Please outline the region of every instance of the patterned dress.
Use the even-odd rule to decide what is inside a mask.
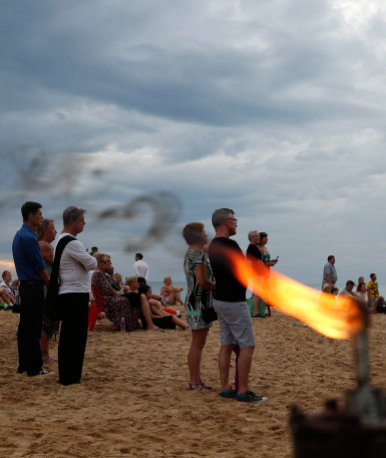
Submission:
[[[213,295],[212,291],[203,289],[199,284],[194,273],[194,268],[199,265],[204,264],[206,268],[207,279],[213,281],[214,281],[213,273],[208,259],[204,254],[202,250],[196,249],[188,249],[184,258],[184,268],[187,284],[187,291],[185,303],[186,319],[190,329],[195,330],[199,330],[211,327],[213,323],[206,323],[202,318],[201,312],[203,308],[206,308],[212,305],[212,299]]]
[[[127,332],[128,331],[132,331],[140,327],[138,319],[139,319],[140,309],[136,307],[131,307],[128,298],[124,296],[114,296],[114,290],[109,281],[104,273],[95,270],[92,276],[92,285],[98,289],[102,297],[106,316],[111,321],[112,321],[116,329],[120,329],[122,317],[124,317]]]

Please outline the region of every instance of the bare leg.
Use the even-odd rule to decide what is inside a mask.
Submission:
[[[253,311],[252,315],[254,316],[258,315],[259,298],[258,296],[254,295],[253,296]]]
[[[219,356],[220,381],[221,385],[221,391],[226,391],[230,389],[229,380],[229,376],[230,362],[233,349],[235,345],[227,345],[225,346],[221,346]]]
[[[205,344],[209,329],[207,328],[200,330],[192,330],[192,339],[191,346],[188,353],[188,357],[187,357],[190,375],[190,381],[191,385],[196,386],[201,382],[200,368],[202,351],[205,345]]]
[[[145,295],[141,294],[141,310],[146,322],[146,330],[157,330],[158,328],[154,325],[152,321],[150,307]]]
[[[240,348],[238,362],[239,384],[239,388],[238,392],[243,395],[248,389],[248,382],[252,361],[252,357],[255,347],[248,347],[246,348]]]
[[[175,302],[180,305],[184,305],[184,303],[181,298],[180,293],[181,292],[176,292],[175,295]]]
[[[43,331],[41,337],[40,342],[40,346],[43,360],[43,364],[47,365],[51,365],[57,362],[49,356],[49,340],[48,335],[44,332]]]
[[[173,319],[173,322],[178,326],[184,329],[189,329],[189,328],[186,322],[179,318],[175,315],[171,315]]]

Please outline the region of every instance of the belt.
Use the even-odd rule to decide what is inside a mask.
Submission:
[[[34,280],[20,280],[20,283],[23,284],[42,284],[43,282],[43,280],[42,279],[38,280],[36,279],[32,279]]]

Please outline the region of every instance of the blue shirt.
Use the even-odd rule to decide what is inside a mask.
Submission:
[[[16,234],[13,241],[12,248],[14,261],[17,274],[19,280],[41,280],[39,272],[45,269],[45,265],[35,233],[30,226],[24,224]]]

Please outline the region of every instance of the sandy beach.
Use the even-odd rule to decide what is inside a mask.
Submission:
[[[97,323],[95,330],[89,334],[82,381],[80,385],[64,387],[57,383],[57,368],[53,367],[50,375],[30,378],[16,373],[17,365],[16,331],[19,316],[3,310],[0,314],[1,376],[0,457],[120,457],[246,457],[275,458],[292,456],[292,439],[288,424],[289,409],[294,403],[308,412],[320,411],[325,400],[331,398],[343,400],[345,390],[355,387],[356,368],[352,348],[353,342],[327,339],[291,318],[274,311],[271,318],[253,320],[257,344],[253,361],[250,386],[255,392],[269,396],[267,404],[251,405],[220,398],[218,394],[218,379],[217,356],[219,348],[218,323],[210,331],[202,363],[203,380],[215,388],[212,392],[187,391],[188,373],[186,357],[190,342],[190,331],[144,332],[121,333],[113,330],[112,324],[105,319]],[[386,315],[375,315],[370,330],[370,360],[373,385],[386,387],[385,352],[383,346],[386,323]],[[51,355],[56,359],[57,342],[51,343]]]

